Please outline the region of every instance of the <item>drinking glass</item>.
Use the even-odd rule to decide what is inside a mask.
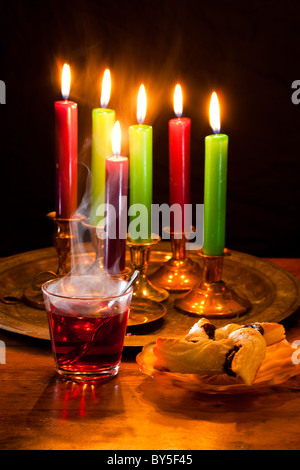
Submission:
[[[57,372],[63,376],[72,380],[82,382],[92,382],[110,378],[118,373],[121,360],[132,296],[132,287],[124,294],[119,294],[126,285],[125,281],[116,279],[108,281],[100,276],[89,276],[79,275],[49,281],[42,286],[43,295],[48,318],[52,349],[56,365]]]

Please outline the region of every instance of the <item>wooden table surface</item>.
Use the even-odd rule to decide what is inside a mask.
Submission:
[[[0,330],[0,339],[6,344],[6,364],[0,364],[0,449],[11,450],[87,449],[110,450],[217,450],[277,449],[292,450],[300,448],[300,376],[291,379],[283,385],[272,387],[255,394],[246,394],[235,396],[197,394],[159,384],[139,371],[135,358],[139,350],[125,349],[119,375],[110,382],[100,385],[82,385],[64,381],[56,375],[49,342],[34,339]],[[300,339],[299,310],[284,322],[288,340]],[[275,263],[286,269],[300,279],[300,260],[270,259]]]

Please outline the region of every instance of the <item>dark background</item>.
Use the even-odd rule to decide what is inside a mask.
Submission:
[[[127,128],[135,122],[137,92],[141,82],[145,84],[148,100],[147,124],[153,125],[154,139],[154,203],[168,202],[168,119],[174,117],[172,103],[174,86],[178,81],[182,85],[184,97],[184,115],[192,118],[191,161],[192,204],[203,203],[204,151],[204,137],[211,132],[208,117],[208,106],[212,91],[217,91],[221,104],[222,131],[230,137],[228,177],[227,228],[227,247],[259,256],[299,257],[299,233],[300,107],[292,103],[292,82],[300,77],[300,5],[298,0],[286,2],[260,1],[191,2],[187,1],[104,1],[28,1],[0,1],[0,79],[6,82],[7,104],[0,106],[1,166],[1,257],[52,245],[52,226],[45,215],[54,209],[54,101],[60,99],[60,78],[62,63],[69,62],[72,72],[71,99],[79,103],[79,161],[89,165],[92,109],[99,106],[101,80],[105,68],[110,67],[113,81],[111,105],[121,123],[123,153],[128,154]],[[80,191],[84,191],[86,168],[80,165]]]

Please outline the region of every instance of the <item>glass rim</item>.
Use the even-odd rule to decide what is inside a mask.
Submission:
[[[60,280],[59,278],[56,279],[52,279],[46,282],[41,286],[42,292],[46,294],[47,295],[62,299],[67,299],[73,301],[81,301],[79,300],[87,301],[85,300],[94,301],[108,301],[120,298],[123,298],[127,296],[131,293],[133,292],[133,284],[125,293],[121,294],[102,297],[96,296],[71,296],[53,293],[49,292],[47,289],[48,285],[52,284]],[[120,278],[118,278],[119,281],[124,281]],[[78,276],[73,276],[76,277],[80,277]]]

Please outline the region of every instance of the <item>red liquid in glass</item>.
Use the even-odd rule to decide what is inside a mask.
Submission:
[[[121,359],[129,312],[129,309],[122,313],[116,314],[110,314],[109,310],[102,312],[101,316],[80,315],[75,312],[66,314],[52,306],[48,313],[50,325],[52,348],[58,368],[71,372],[78,372],[87,373],[105,371],[113,368],[117,366]]]

